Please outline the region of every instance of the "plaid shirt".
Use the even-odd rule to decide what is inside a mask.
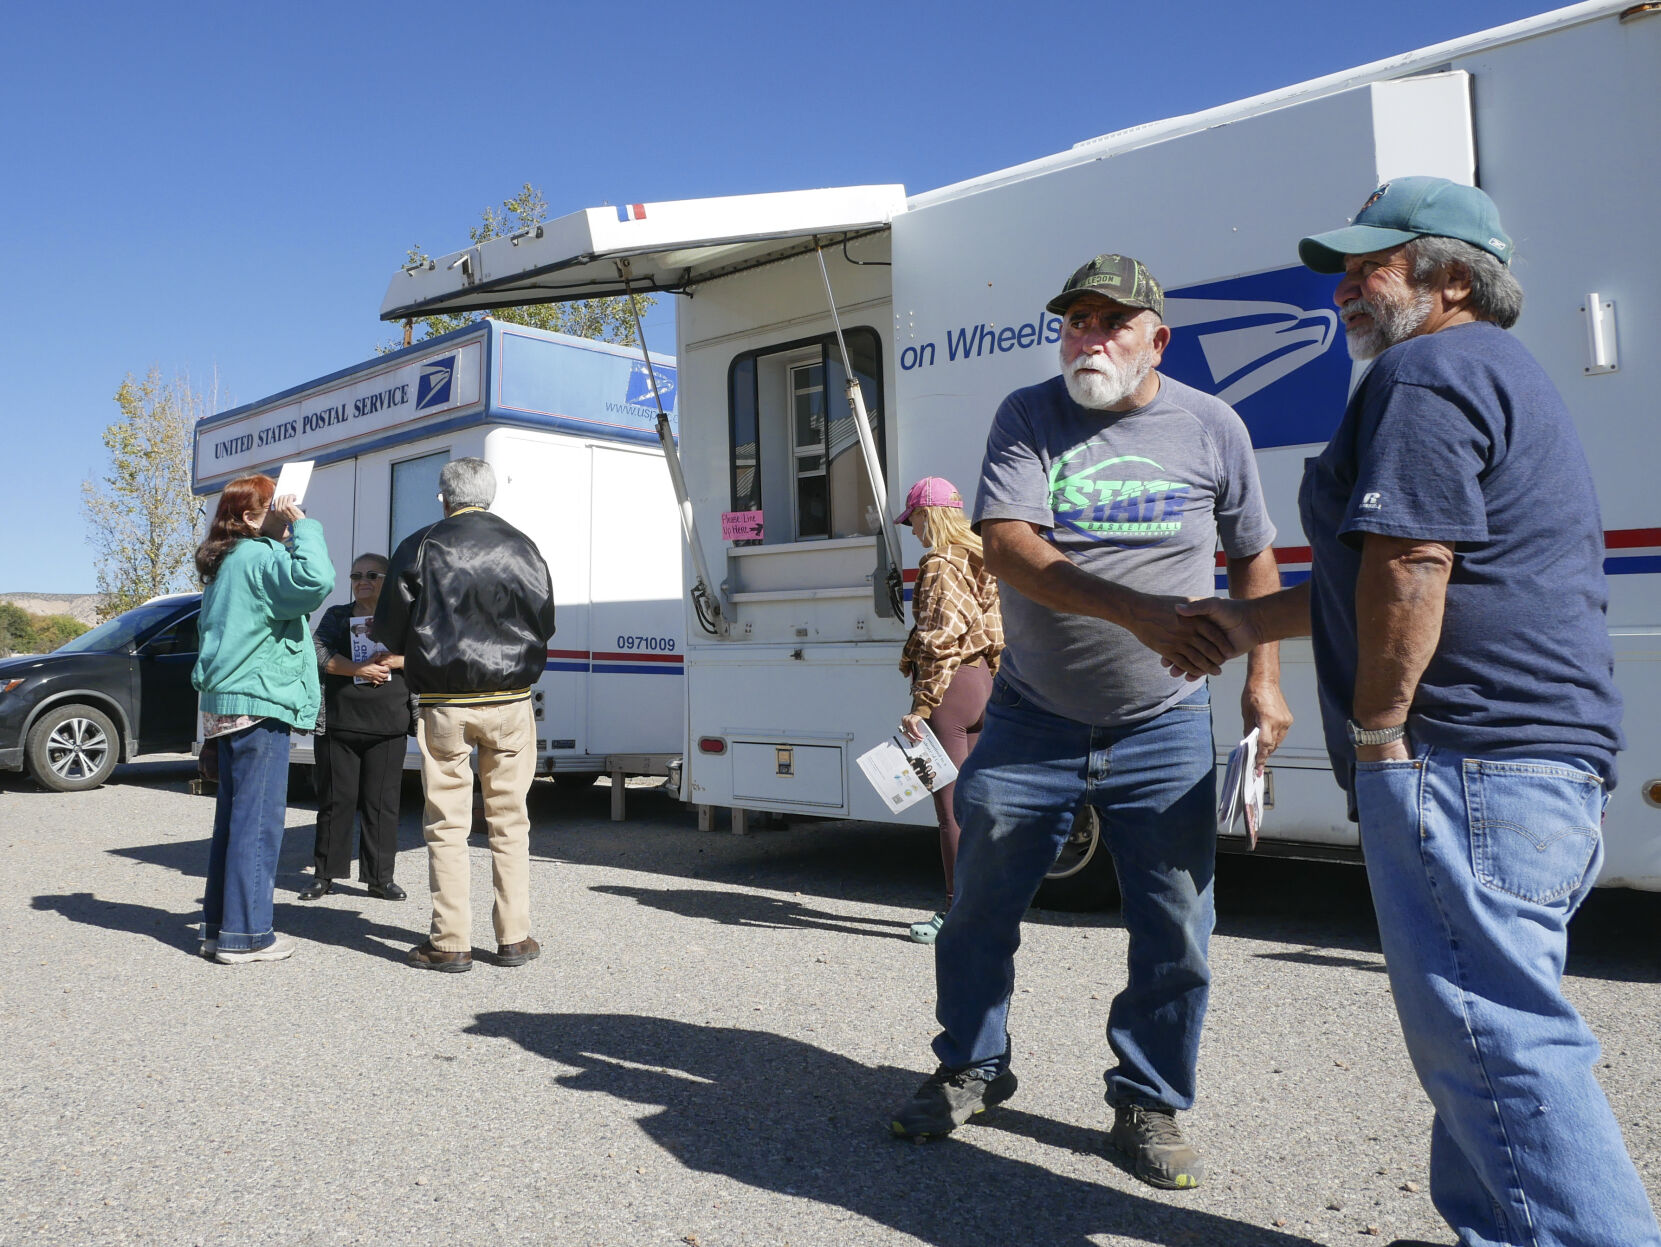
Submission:
[[[912,601],[915,624],[905,644],[899,666],[901,672],[911,678],[912,712],[926,719],[939,704],[957,668],[982,659],[995,674],[1004,643],[997,580],[985,570],[981,557],[958,545],[927,552],[921,561]]]

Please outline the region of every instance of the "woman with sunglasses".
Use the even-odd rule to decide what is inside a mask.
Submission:
[[[312,638],[323,682],[323,706],[316,749],[319,807],[316,831],[314,878],[298,895],[299,900],[315,900],[332,892],[334,880],[348,876],[352,856],[354,823],[360,815],[359,879],[372,897],[397,901],[408,895],[394,880],[403,761],[414,715],[413,700],[402,673],[403,657],[372,651],[360,661],[353,661],[353,632],[368,627],[361,621],[375,613],[388,565],[386,557],[366,552],[353,561],[350,577],[352,600],[327,609]]]

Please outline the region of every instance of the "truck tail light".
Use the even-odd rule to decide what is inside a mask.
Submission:
[[[698,748],[702,754],[719,755],[726,753],[727,743],[723,737],[699,737]]]

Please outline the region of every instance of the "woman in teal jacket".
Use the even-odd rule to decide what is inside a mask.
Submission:
[[[258,474],[232,481],[223,492],[206,539],[196,552],[196,567],[204,583],[200,622],[200,650],[192,681],[199,691],[204,739],[217,743],[219,784],[204,903],[203,954],[223,964],[285,959],[294,953],[294,941],[273,932],[274,878],[284,830],[291,729],[310,730],[316,723],[320,694],[315,657],[305,620],[331,593],[335,577],[318,520],[305,519],[292,495],[274,499],[275,481]]]

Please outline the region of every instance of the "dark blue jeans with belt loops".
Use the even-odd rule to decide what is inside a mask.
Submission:
[[[1056,716],[1029,703],[1000,677],[994,684],[981,737],[957,782],[956,803],[961,829],[956,898],[936,941],[937,1017],[943,1029],[933,1048],[943,1066],[997,1075],[1010,1065],[1008,1018],[1022,918],[1070,833],[1076,812],[1088,801],[1100,814],[1103,848],[1111,852],[1120,883],[1123,919],[1129,938],[1127,979],[1108,1012],[1107,1039],[1118,1064],[1106,1072],[1107,1101],[1183,1111],[1193,1105],[1199,1039],[1209,995],[1208,941],[1214,924],[1213,875],[1216,841],[1215,755],[1206,687],[1152,719],[1122,727],[1097,727]]]
[[[219,784],[205,890],[202,939],[215,939],[220,952],[244,952],[266,948],[276,940],[273,924],[274,880],[285,827],[291,733],[288,725],[267,717],[242,730],[217,738]]]

